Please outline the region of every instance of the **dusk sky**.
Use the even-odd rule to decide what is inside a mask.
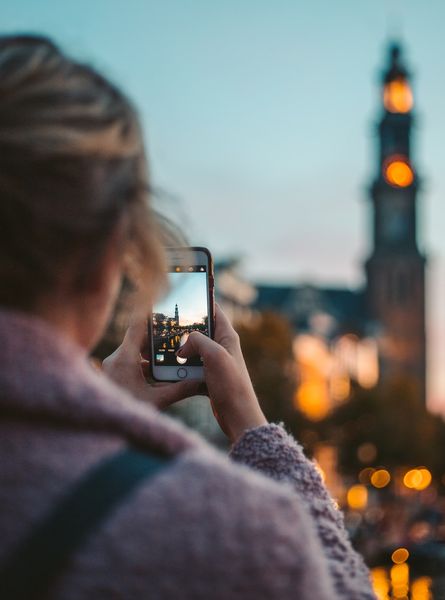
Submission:
[[[445,179],[445,57],[443,35],[445,4],[442,0],[360,0],[311,0],[226,0],[219,2],[208,0],[79,0],[70,3],[57,0],[1,0],[3,32],[28,31],[48,33],[76,57],[91,62],[126,89],[143,117],[154,185],[162,191],[158,202],[185,227],[193,245],[207,245],[217,257],[241,255],[246,276],[254,280],[302,281],[355,287],[363,282],[362,263],[369,250],[369,205],[366,201],[366,189],[375,171],[376,143],[373,126],[379,113],[379,74],[385,62],[388,39],[402,40],[407,63],[413,73],[416,105],[415,163],[425,183],[419,199],[422,245],[429,258],[429,406],[445,408]]]
[[[170,289],[166,297],[155,305],[154,312],[162,313],[169,317],[174,317],[175,313],[175,304],[178,304],[179,316],[179,321],[181,326],[197,323],[201,323],[208,312],[207,303],[207,286],[206,281],[207,277],[206,273],[169,273],[169,279]]]

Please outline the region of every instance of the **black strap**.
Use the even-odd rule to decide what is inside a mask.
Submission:
[[[26,600],[39,599],[45,596],[56,576],[60,574],[69,559],[84,542],[91,532],[101,524],[112,510],[116,506],[142,481],[153,476],[165,466],[167,459],[161,456],[146,454],[133,449],[126,449],[104,460],[90,469],[58,503],[54,509],[41,521],[0,569],[0,600]]]

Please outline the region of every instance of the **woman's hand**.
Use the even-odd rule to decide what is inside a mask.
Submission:
[[[205,379],[213,410],[221,428],[231,441],[235,442],[247,429],[267,424],[267,421],[261,409],[252,385],[241,350],[238,335],[221,309],[216,305],[215,341],[199,332],[192,332],[189,336],[187,342],[177,352],[178,356],[186,358],[198,355],[202,357],[204,366]]]
[[[121,344],[116,351],[104,360],[102,364],[103,371],[116,383],[127,390],[138,399],[147,401],[158,408],[163,409],[180,400],[198,394],[200,381],[185,381],[174,383],[147,383],[146,377],[148,370],[149,362],[141,358],[141,349],[145,346],[147,333],[147,324],[146,319],[132,321]]]

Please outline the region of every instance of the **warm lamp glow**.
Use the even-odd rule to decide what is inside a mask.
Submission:
[[[387,573],[384,567],[377,567],[371,570],[371,579],[374,592],[378,600],[389,600],[390,585]]]
[[[404,477],[403,482],[406,487],[420,491],[426,489],[430,485],[432,480],[432,476],[429,470],[422,467],[417,469],[412,469],[407,472]]]
[[[301,384],[297,392],[297,404],[301,411],[311,420],[316,421],[324,419],[327,415],[329,411],[329,399],[326,386],[324,382],[315,377],[311,380],[307,380]]]
[[[327,375],[331,360],[328,347],[325,342],[316,337],[308,335],[300,335],[294,343],[295,354],[297,359],[298,368],[301,382],[296,394],[295,401],[297,407],[311,420],[316,421],[324,419],[328,414],[331,407],[331,399],[329,393]]]
[[[351,509],[362,510],[366,508],[368,500],[368,492],[365,486],[360,484],[356,484],[349,489],[347,493],[347,500],[348,504]]]
[[[377,488],[383,488],[387,486],[390,482],[391,478],[390,473],[385,469],[378,469],[372,474],[370,480],[372,485]]]
[[[392,587],[392,597],[395,599],[406,599],[409,589],[409,568],[407,563],[403,563],[401,564],[396,564],[391,568],[390,575]]]
[[[422,476],[422,481],[420,485],[418,485],[417,489],[420,490],[426,489],[431,483],[432,481],[432,476],[429,470],[425,468],[420,468],[419,470]]]
[[[396,564],[401,564],[407,561],[409,557],[409,553],[407,549],[402,547],[397,549],[393,552],[391,557],[392,561]]]
[[[408,187],[413,182],[414,176],[413,172],[408,163],[403,160],[395,159],[387,162],[384,168],[384,175],[387,182],[396,187]]]
[[[385,85],[383,99],[385,108],[392,113],[406,113],[410,111],[413,105],[413,97],[411,89],[409,85],[405,79],[401,78],[389,82]]]
[[[432,582],[431,578],[423,576],[419,578],[413,582],[411,589],[411,600],[432,600],[432,596],[431,591]]]

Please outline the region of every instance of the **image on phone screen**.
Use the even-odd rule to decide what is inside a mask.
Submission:
[[[200,357],[182,358],[176,356],[176,351],[185,344],[191,332],[198,331],[205,335],[209,335],[209,325],[208,286],[207,267],[203,265],[196,265],[192,266],[172,266],[168,272],[169,292],[164,298],[155,304],[152,317],[153,355],[155,366],[176,366],[180,365],[195,366],[203,366]]]

